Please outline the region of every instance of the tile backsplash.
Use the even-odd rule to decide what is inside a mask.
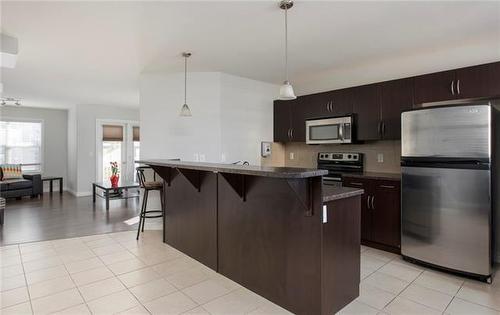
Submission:
[[[375,141],[362,144],[342,145],[307,145],[304,143],[288,143],[284,145],[284,165],[288,167],[308,167],[317,168],[317,152],[351,152],[364,153],[365,157],[365,171],[374,172],[400,173],[401,141]],[[276,152],[278,156],[282,152]],[[280,166],[279,163],[273,166]],[[279,160],[279,158],[274,159]]]

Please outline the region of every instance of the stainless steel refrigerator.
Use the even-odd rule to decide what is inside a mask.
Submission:
[[[491,281],[494,236],[492,232],[495,202],[492,195],[494,188],[493,175],[496,171],[494,151],[496,130],[494,129],[497,112],[488,100],[477,104],[433,107],[409,111],[402,114],[402,154],[401,158],[402,172],[402,255],[408,259],[475,276],[487,281]]]

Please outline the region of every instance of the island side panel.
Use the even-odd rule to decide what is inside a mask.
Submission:
[[[312,216],[306,216],[307,211],[303,203],[307,196],[298,197],[286,179],[252,176],[245,176],[243,196],[237,192],[223,176],[219,176],[218,223],[219,272],[231,279],[296,314],[320,314],[321,310],[321,184],[321,177],[306,179],[298,179],[306,186],[310,179],[312,186],[312,200],[313,212]],[[299,189],[301,193],[309,191],[306,189]]]
[[[360,244],[361,232],[360,228],[361,222],[361,196],[356,196],[324,203],[327,207],[327,222],[322,225],[322,247],[323,253],[322,276],[322,315],[328,315],[334,314],[359,296],[360,270]]]
[[[165,180],[164,192],[165,198],[164,235],[166,243],[197,260],[207,266],[216,271],[217,269],[217,174],[212,172],[188,170],[191,181],[181,171],[172,168],[170,171],[170,178]]]

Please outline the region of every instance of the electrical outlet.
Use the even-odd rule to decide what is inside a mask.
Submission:
[[[289,154],[289,158],[290,160],[294,160],[295,157],[294,152],[290,152]]]
[[[221,153],[221,162],[225,162],[226,160],[226,155],[223,153]]]
[[[199,157],[200,162],[205,162],[206,159],[204,154],[200,154]]]
[[[199,154],[198,153],[194,153],[194,159],[197,163],[199,160]]]
[[[377,156],[377,162],[379,163],[383,163],[384,161],[384,157],[383,153],[378,153]]]

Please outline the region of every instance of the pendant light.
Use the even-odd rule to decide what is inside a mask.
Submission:
[[[187,104],[187,60],[191,55],[191,53],[187,52],[183,52],[182,55],[184,57],[185,61],[185,65],[184,69],[185,74],[184,87],[184,103],[182,106],[180,114],[181,117],[189,117],[193,116],[188,105]]]
[[[288,37],[287,16],[287,12],[294,4],[292,0],[282,0],[278,6],[285,11],[285,80],[283,84],[280,88],[280,93],[279,98],[282,100],[292,100],[297,98],[294,92],[293,88],[288,79]]]

